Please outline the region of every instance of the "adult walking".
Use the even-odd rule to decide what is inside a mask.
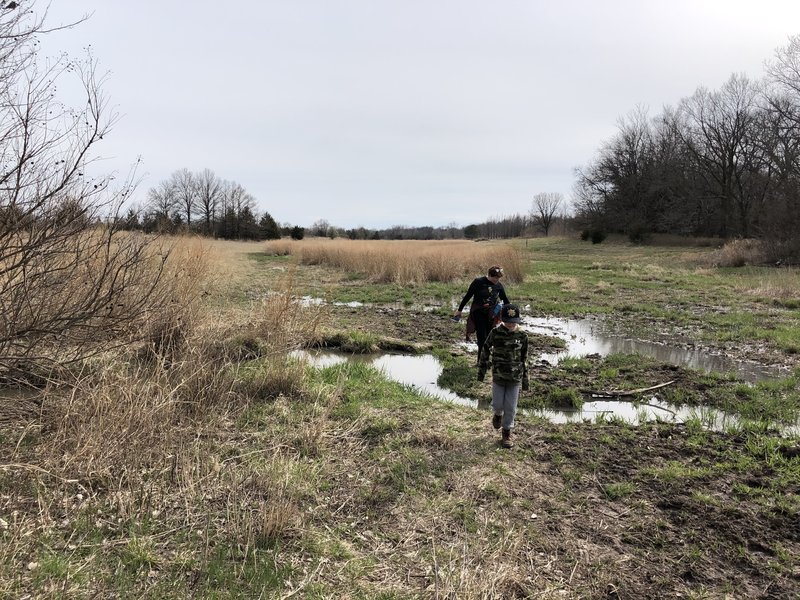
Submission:
[[[496,265],[489,268],[486,276],[478,277],[472,281],[457,310],[454,314],[454,318],[460,318],[467,303],[472,299],[469,317],[474,322],[478,348],[478,361],[479,361],[484,344],[489,333],[494,326],[495,320],[498,316],[499,301],[504,305],[510,302],[500,281],[503,275],[503,270],[501,266]]]

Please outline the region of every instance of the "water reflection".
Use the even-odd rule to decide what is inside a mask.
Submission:
[[[316,367],[323,368],[348,361],[357,362],[365,362],[382,371],[387,378],[413,388],[418,392],[439,399],[474,408],[478,408],[478,401],[460,396],[451,391],[438,386],[437,381],[442,371],[442,366],[434,356],[428,355],[374,354],[350,355],[329,351],[296,351],[291,354],[296,357],[309,362]]]
[[[552,364],[556,364],[566,356],[580,357],[595,353],[604,356],[615,353],[636,354],[650,357],[664,363],[708,372],[727,373],[733,372],[742,380],[753,382],[765,379],[779,377],[780,373],[777,367],[768,367],[754,363],[739,361],[696,348],[635,339],[609,331],[607,323],[598,319],[569,320],[554,318],[540,318],[524,317],[523,322],[526,329],[532,332],[558,337],[564,340],[568,346],[562,351],[542,354],[541,358]]]
[[[720,430],[739,423],[738,418],[718,410],[705,407],[675,406],[665,403],[654,397],[637,402],[628,402],[617,400],[593,400],[585,402],[580,409],[564,410],[531,410],[530,414],[541,416],[554,423],[593,422],[600,422],[614,420],[621,420],[627,423],[636,424],[656,421],[674,423],[682,423],[692,419],[698,419],[709,429]]]
[[[342,302],[340,301],[328,302],[322,298],[309,296],[303,296],[295,299],[303,307],[314,306],[320,306],[328,304],[339,307],[358,308],[369,308],[378,306],[383,308],[431,313],[441,308],[441,306],[435,299],[429,299],[423,302],[407,303],[402,301],[378,304],[359,301],[354,301]]]
[[[385,354],[372,360],[371,364],[386,374],[386,376],[393,380],[413,388],[419,392],[439,399],[474,408],[478,406],[478,401],[462,397],[449,390],[439,387],[437,381],[442,371],[442,367],[438,360],[432,355],[399,355]]]
[[[695,347],[692,340],[684,340],[678,345],[674,339],[655,341],[636,339],[623,331],[615,330],[610,320],[599,318],[574,319],[523,317],[523,328],[532,332],[558,337],[566,342],[566,349],[557,352],[541,354],[541,359],[554,365],[567,356],[580,357],[592,354],[607,355],[617,353],[644,355],[664,363],[714,373],[733,373],[740,379],[751,382],[784,376],[789,372],[777,366],[765,366],[754,362],[740,361]],[[431,313],[442,308],[442,303],[430,297],[412,305],[401,302],[379,305],[383,307]],[[333,302],[334,306],[357,308],[378,306],[374,304],[353,301],[349,302]],[[324,299],[308,296],[297,299],[304,306],[322,305],[326,303]],[[477,352],[476,343],[460,342],[471,352]],[[459,299],[453,298],[449,301],[451,309],[457,307]],[[530,305],[526,305],[525,311],[530,311]]]

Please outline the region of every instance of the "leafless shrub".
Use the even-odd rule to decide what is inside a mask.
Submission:
[[[49,378],[55,369],[136,339],[149,321],[176,300],[174,281],[167,278],[171,249],[155,238],[120,231],[119,212],[136,183],[135,172],[117,188],[113,176],[91,177],[94,148],[110,131],[116,119],[101,92],[103,81],[91,56],[78,62],[65,56],[42,69],[37,62],[36,36],[45,30],[33,10],[0,10],[0,238],[0,376],[25,380],[34,372]],[[80,109],[67,108],[56,99],[56,82],[76,75],[86,98]]]
[[[795,265],[800,264],[800,238],[796,235],[788,235],[779,237],[768,237],[763,241],[766,261],[775,265]]]

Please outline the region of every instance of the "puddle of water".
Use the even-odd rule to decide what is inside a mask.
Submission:
[[[781,376],[778,368],[772,368],[748,362],[736,361],[725,356],[715,355],[703,350],[629,338],[609,332],[605,323],[596,319],[569,320],[556,318],[541,318],[523,317],[523,323],[526,329],[533,332],[559,337],[567,343],[567,347],[562,352],[542,354],[541,358],[552,364],[556,364],[566,356],[579,357],[594,353],[603,356],[614,353],[638,354],[650,357],[665,363],[709,372],[728,373],[732,372],[745,381],[753,382]]]
[[[541,359],[555,365],[565,357],[580,357],[592,354],[604,356],[615,353],[637,354],[649,357],[664,363],[708,372],[725,373],[735,373],[738,378],[751,383],[787,375],[778,367],[770,367],[751,362],[739,361],[689,346],[635,339],[611,330],[611,324],[606,320],[595,318],[575,319],[523,317],[523,328],[531,332],[554,336],[564,340],[567,345],[566,349],[553,353],[543,353]],[[379,305],[383,307],[429,312],[441,309],[443,305],[430,298],[422,303],[408,305],[401,302]],[[304,296],[298,300],[303,306],[322,305],[326,303],[324,299],[308,296]],[[373,304],[352,301],[348,302],[333,302],[333,306],[345,306],[354,308],[377,306]],[[477,345],[472,342],[460,342],[468,351],[477,353]],[[451,298],[449,304],[453,310],[458,306],[459,298]],[[531,305],[525,305],[524,310],[528,312]]]
[[[474,408],[478,407],[478,401],[462,397],[449,390],[439,387],[437,381],[442,371],[442,367],[438,360],[432,355],[397,355],[385,354],[373,360],[371,364],[382,371],[391,379],[413,388],[420,392],[439,399]]]
[[[297,299],[297,301],[300,305],[304,307],[315,306],[319,306],[325,304],[325,301],[322,299],[309,296],[304,296]]]
[[[690,419],[697,418],[708,428],[719,430],[738,423],[738,418],[720,411],[704,407],[674,406],[663,402],[654,396],[643,402],[628,402],[616,400],[587,400],[580,409],[568,410],[532,410],[531,414],[542,416],[555,423],[566,423],[590,421],[595,422],[604,420],[619,419],[632,424],[638,424],[657,421],[675,423],[683,423]]]
[[[478,408],[478,401],[460,396],[451,391],[438,386],[437,381],[442,371],[442,367],[438,360],[432,355],[371,354],[361,355],[347,355],[331,351],[310,351],[298,350],[290,354],[295,357],[307,361],[317,368],[323,368],[349,361],[356,361],[368,363],[380,370],[390,379],[415,389],[419,392],[435,398],[474,408]]]
[[[738,417],[707,407],[675,406],[662,402],[655,396],[638,403],[617,400],[590,400],[585,402],[581,409],[571,410],[540,409],[536,410],[522,410],[521,413],[540,417],[557,424],[581,422],[597,422],[603,420],[621,420],[634,425],[655,421],[681,423],[697,418],[708,429],[719,431],[739,424]],[[389,379],[399,382],[433,398],[472,408],[489,409],[490,403],[461,396],[438,386],[437,382],[442,370],[441,363],[432,355],[410,355],[392,354],[346,355],[331,351],[296,351],[291,355],[309,362],[318,369],[349,361],[364,361],[381,370]],[[800,433],[800,425],[786,427],[783,432],[792,436]]]
[[[403,302],[396,302],[375,304],[358,301],[340,302],[339,301],[329,303],[334,306],[357,308],[378,306],[384,308],[409,310],[430,313],[440,309],[441,305],[437,304],[433,299],[425,303],[419,303],[407,304]],[[324,299],[310,296],[303,296],[296,299],[304,307],[311,306],[318,306],[328,304]]]

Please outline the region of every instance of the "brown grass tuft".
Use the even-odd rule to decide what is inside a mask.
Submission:
[[[762,275],[753,283],[745,283],[736,286],[736,290],[750,295],[769,299],[780,302],[796,302],[800,296],[800,272],[796,269],[775,269]]]
[[[707,260],[710,265],[714,267],[741,267],[747,265],[763,264],[766,260],[766,253],[762,243],[757,240],[749,239],[736,239],[727,242],[720,248],[708,255]]]

